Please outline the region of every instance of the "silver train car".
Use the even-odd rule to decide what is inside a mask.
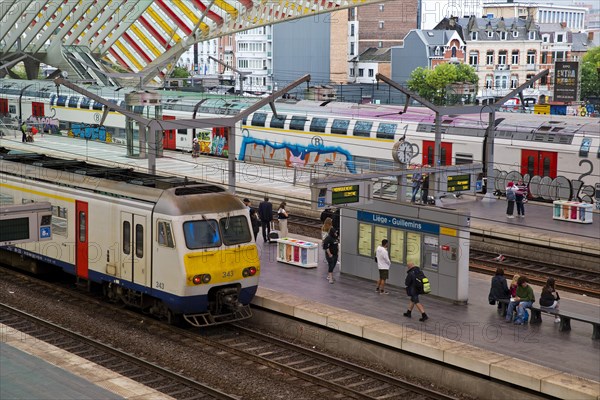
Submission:
[[[195,326],[213,325],[247,318],[252,315],[249,305],[257,289],[260,272],[260,264],[247,210],[241,201],[221,187],[180,178],[155,176],[126,169],[95,165],[80,161],[55,158],[33,153],[13,153],[0,147],[0,200],[3,205],[46,201],[52,204],[52,239],[41,242],[9,245],[0,248],[0,256],[6,263],[35,273],[58,268],[72,275],[80,282],[101,290],[108,299],[134,307],[172,323],[188,323]]]

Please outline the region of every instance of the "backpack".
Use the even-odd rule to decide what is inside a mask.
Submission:
[[[506,191],[506,199],[509,201],[515,201],[516,197],[515,191],[509,189],[509,190]]]
[[[419,294],[429,294],[431,291],[430,283],[428,279],[423,272],[419,269],[415,274],[416,286],[417,289]]]

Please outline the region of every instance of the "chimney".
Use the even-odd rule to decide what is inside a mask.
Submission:
[[[567,25],[566,22],[561,22],[560,24],[561,28],[565,29]]]
[[[594,32],[588,32],[587,36],[587,40],[589,44],[590,43],[593,42],[594,38]]]

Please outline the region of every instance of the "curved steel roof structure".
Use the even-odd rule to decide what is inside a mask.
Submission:
[[[69,57],[81,59],[87,67],[93,63],[82,54],[90,53],[120,65],[135,73],[141,72],[144,77],[155,76],[163,71],[167,64],[176,60],[191,44],[256,27],[376,2],[373,0],[136,0],[2,0],[0,4],[0,59],[8,60],[16,54],[26,54],[40,61],[60,68]],[[78,46],[80,50],[64,53],[71,46]]]

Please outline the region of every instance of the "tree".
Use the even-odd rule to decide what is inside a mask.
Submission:
[[[445,63],[437,66],[432,70],[419,67],[412,72],[410,78],[407,83],[409,89],[416,92],[421,96],[437,105],[442,105],[446,102],[448,86],[454,83],[469,83],[477,86],[478,81],[478,77],[475,71],[471,66],[463,64],[453,64]]]
[[[186,68],[182,67],[175,67],[172,72],[171,75],[171,77],[176,78],[186,78],[190,77],[189,71]]]
[[[582,60],[581,73],[581,94],[580,98],[583,100],[593,97],[600,98],[600,46],[599,46],[587,51]]]

